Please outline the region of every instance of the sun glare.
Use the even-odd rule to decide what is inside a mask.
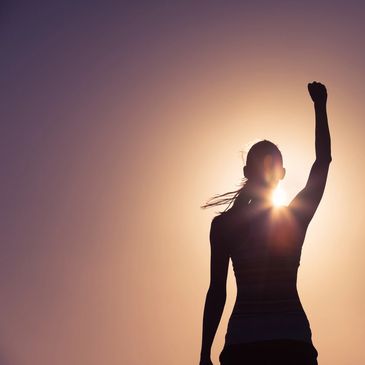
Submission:
[[[287,202],[287,195],[286,193],[280,184],[279,184],[277,188],[274,190],[272,198],[272,201],[275,207],[276,205],[277,207],[285,205]]]

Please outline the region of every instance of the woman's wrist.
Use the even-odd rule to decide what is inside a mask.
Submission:
[[[326,100],[322,101],[315,101],[314,104],[315,109],[325,109],[326,107],[326,102],[327,104]]]

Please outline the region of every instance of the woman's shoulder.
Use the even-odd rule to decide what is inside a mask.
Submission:
[[[247,212],[240,210],[232,209],[224,211],[218,215],[215,216],[212,221],[212,228],[215,232],[219,232],[225,234],[234,231],[238,228],[243,226],[247,220]]]
[[[285,211],[286,217],[292,221],[294,223],[299,226],[300,226],[305,229],[308,225],[309,223],[305,218],[305,214],[303,214],[303,209],[302,211],[301,207],[292,206],[288,205],[290,206],[285,207]]]
[[[221,234],[226,230],[230,220],[230,215],[229,211],[224,211],[214,217],[213,218],[211,224],[211,233],[214,234]]]
[[[215,216],[212,221],[212,225],[219,227],[220,227],[223,225],[225,225],[230,222],[234,219],[234,212],[230,209],[222,212]]]
[[[224,216],[221,214],[214,216],[211,223],[211,231],[216,232],[221,229],[222,226],[224,221]]]

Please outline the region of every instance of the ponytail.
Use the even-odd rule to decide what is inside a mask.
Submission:
[[[206,204],[200,207],[203,209],[209,208],[214,206],[218,206],[228,204],[226,208],[221,213],[226,212],[231,206],[235,207],[248,205],[251,199],[251,195],[249,192],[248,179],[243,179],[241,183],[241,187],[239,189],[222,194],[216,195],[209,199]]]

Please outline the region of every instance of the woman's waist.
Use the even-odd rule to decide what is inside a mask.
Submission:
[[[298,296],[294,294],[294,295],[283,297],[261,297],[255,298],[244,296],[237,296],[235,304],[233,310],[232,314],[239,315],[249,315],[252,313],[304,313],[303,308]]]

